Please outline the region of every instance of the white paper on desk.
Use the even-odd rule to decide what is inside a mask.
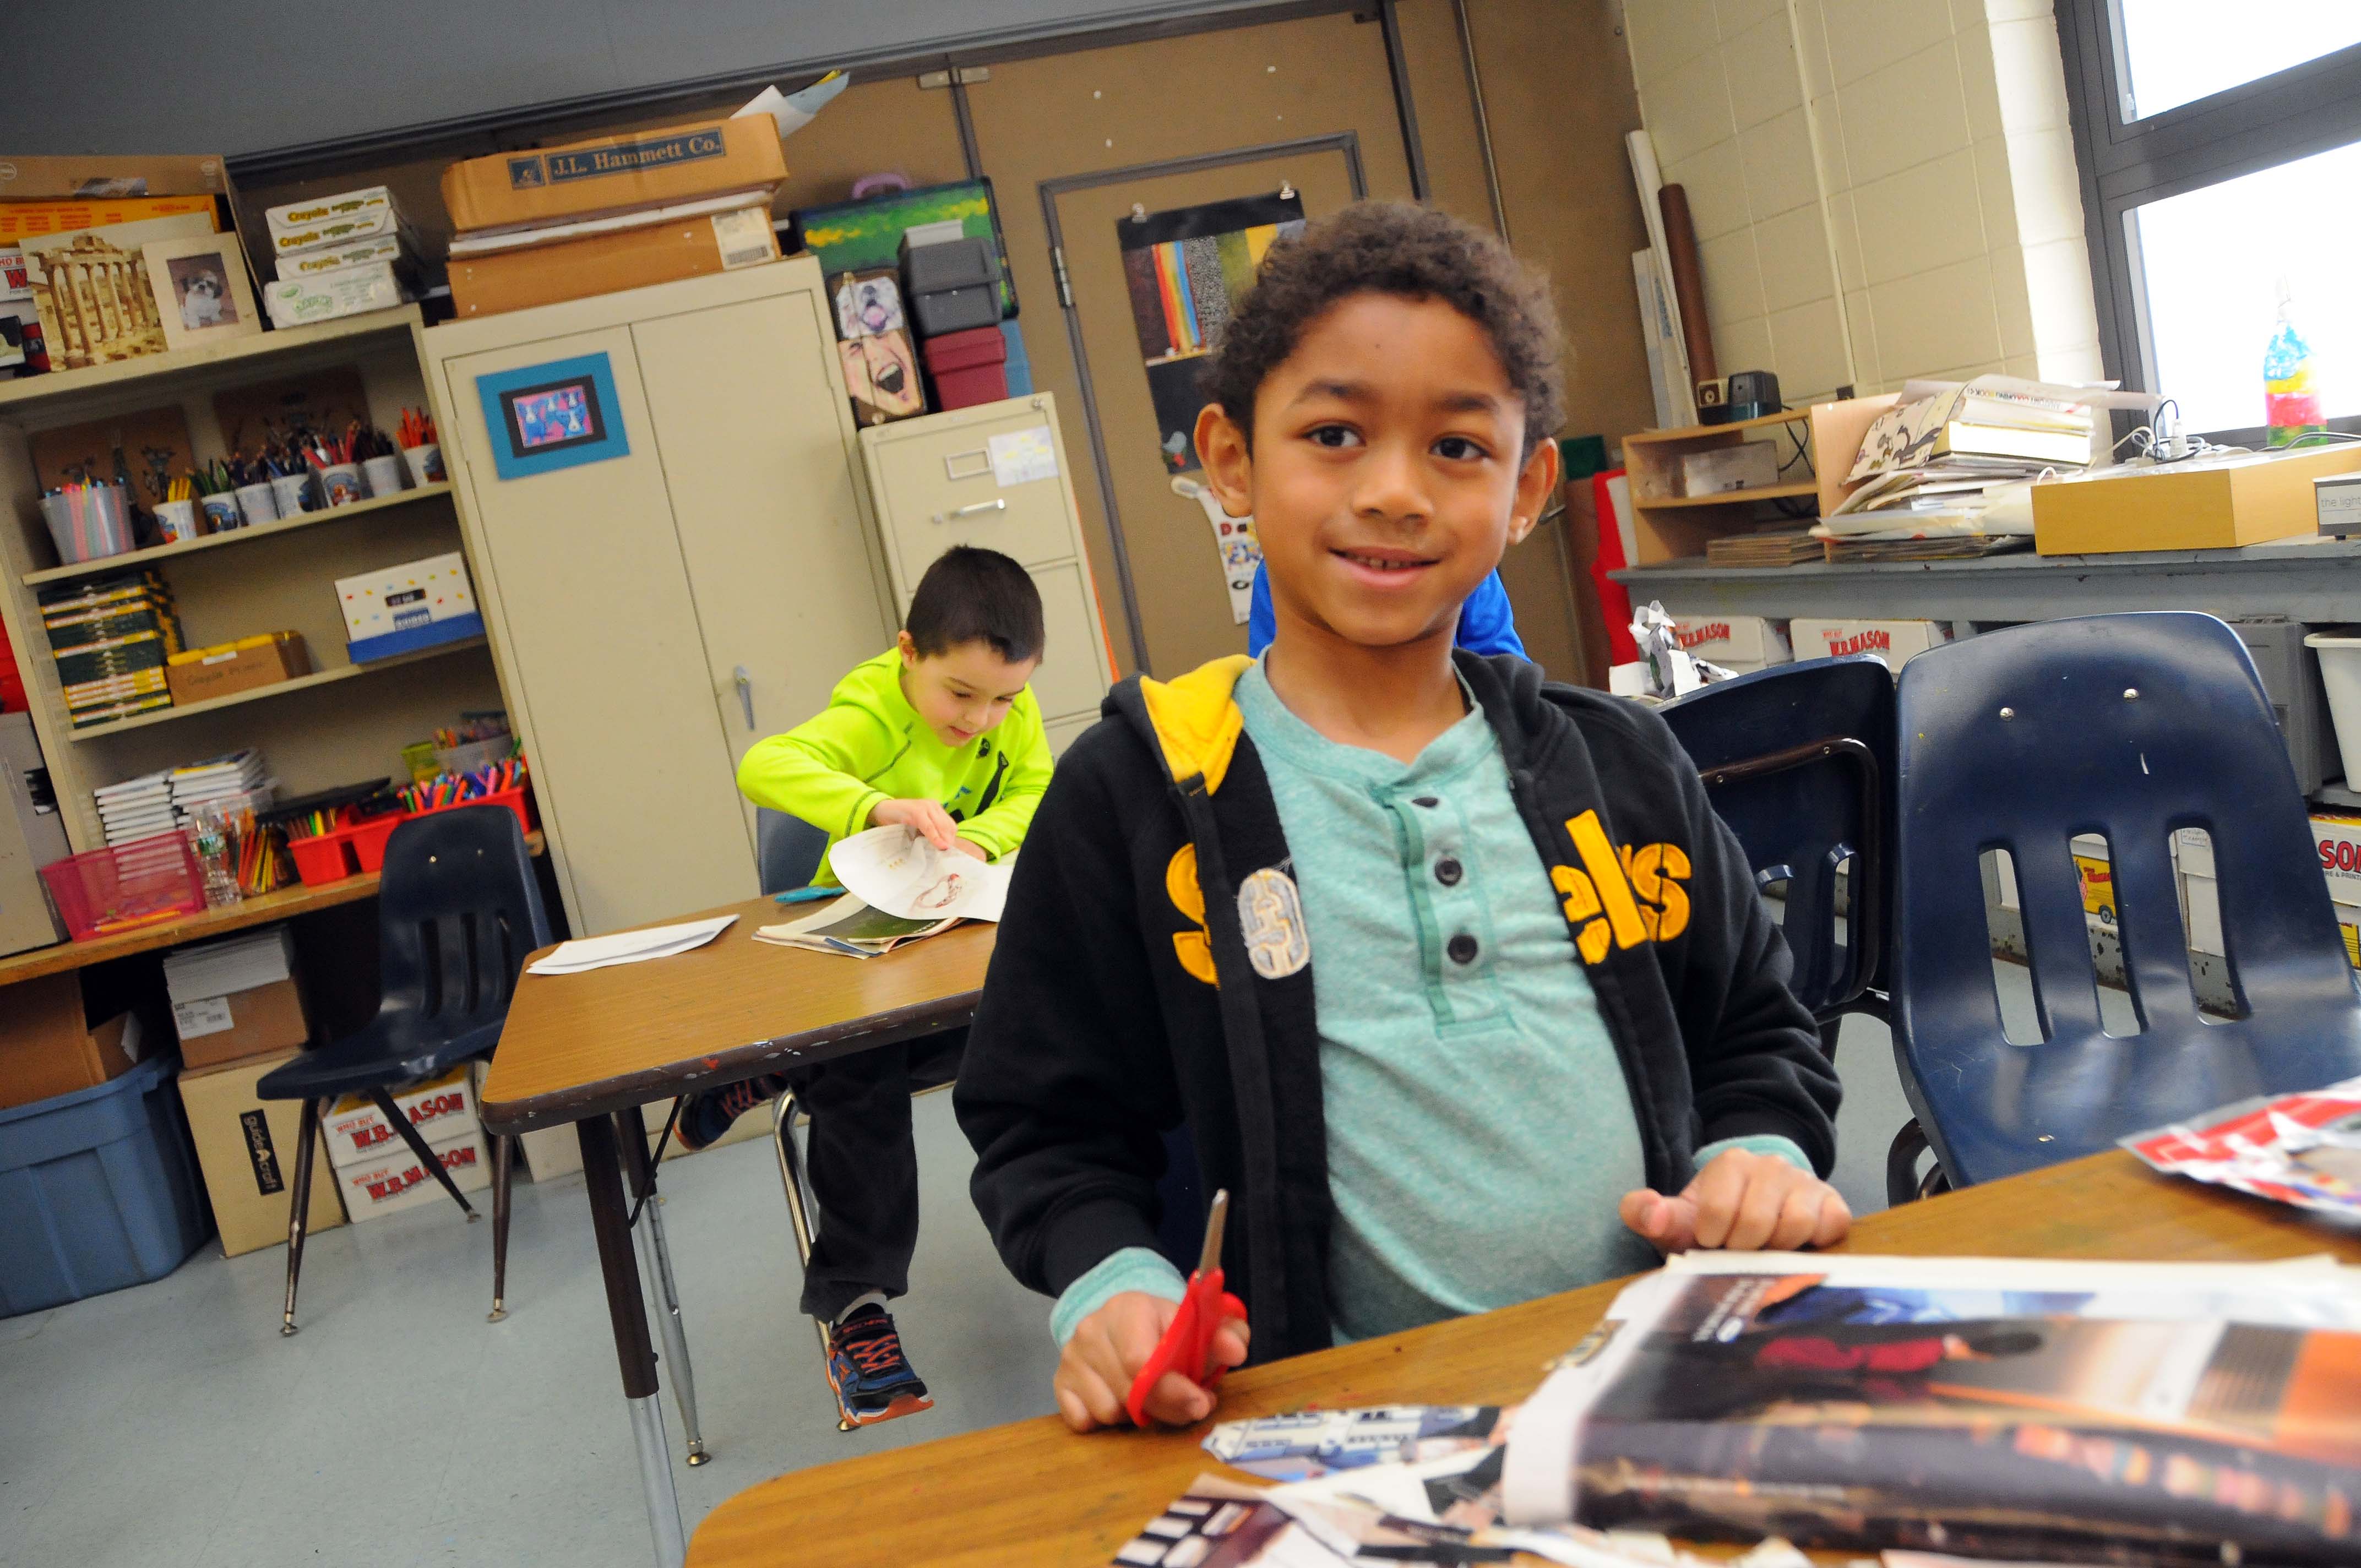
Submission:
[[[994,864],[980,861],[960,850],[942,851],[905,827],[886,825],[842,839],[830,851],[829,865],[845,888],[873,907],[897,917],[929,920],[954,918],[997,921],[1002,916],[1014,856]]]
[[[735,914],[686,923],[622,932],[598,938],[566,941],[546,957],[529,966],[528,972],[539,975],[566,974],[667,957],[705,945],[736,921]]]

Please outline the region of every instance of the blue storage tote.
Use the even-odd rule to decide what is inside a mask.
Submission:
[[[203,1190],[171,1078],[172,1057],[152,1058],[106,1084],[0,1112],[0,1317],[24,1313],[161,1277],[178,1266],[211,1234]]]

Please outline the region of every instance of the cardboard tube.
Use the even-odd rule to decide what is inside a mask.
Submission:
[[[1684,187],[1678,184],[1664,184],[1659,194],[1668,261],[1680,313],[1682,333],[1688,357],[1692,385],[1715,379],[1718,374],[1702,288],[1702,277],[1695,229]]]

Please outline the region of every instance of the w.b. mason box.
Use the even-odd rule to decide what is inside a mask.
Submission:
[[[786,178],[786,170],[775,122],[764,114],[571,142],[567,144],[458,161],[446,169],[442,181],[443,198],[456,228],[464,232],[500,231],[648,208],[739,192],[769,192]]]

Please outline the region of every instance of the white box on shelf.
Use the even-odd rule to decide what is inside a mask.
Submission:
[[[274,326],[280,328],[318,323],[401,305],[409,297],[392,262],[376,261],[319,272],[280,278],[263,287],[264,300]]]
[[[448,1201],[442,1186],[404,1144],[397,1142],[391,1152],[337,1170],[348,1219],[357,1223],[431,1201]],[[483,1190],[490,1185],[490,1162],[479,1133],[473,1127],[428,1146],[463,1194]]]
[[[1734,670],[1744,664],[1748,670],[1793,661],[1784,623],[1757,616],[1699,614],[1673,611],[1672,616],[1678,645],[1694,656]]]
[[[350,641],[356,641],[478,612],[463,554],[456,552],[337,580],[335,586]]]
[[[1790,621],[1790,635],[1798,658],[1814,658],[1868,652],[1881,658],[1897,674],[1909,658],[1952,639],[1952,628],[1949,622],[1920,620],[1839,620],[1796,617]]]
[[[463,1064],[434,1079],[392,1093],[393,1104],[432,1145],[478,1126],[470,1067]],[[394,1149],[406,1147],[396,1130],[367,1098],[350,1094],[335,1102],[322,1124],[332,1164],[341,1169],[363,1161],[386,1159]]]
[[[1750,441],[1743,444],[1682,455],[1680,459],[1681,496],[1690,498],[1765,488],[1778,484],[1778,446],[1772,441]]]

